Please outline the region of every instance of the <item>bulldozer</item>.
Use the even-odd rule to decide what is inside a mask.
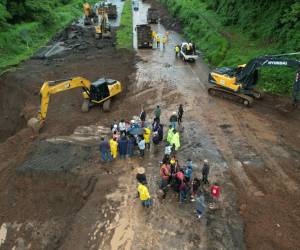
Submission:
[[[97,9],[98,23],[99,24],[95,25],[95,37],[96,39],[103,38],[111,38],[111,29],[108,20],[108,16],[105,8],[101,7],[100,7]]]
[[[84,25],[92,25],[92,24],[97,22],[97,16],[96,14],[92,9],[89,3],[85,3],[83,4],[84,16]]]
[[[110,108],[110,103],[112,97],[121,93],[122,91],[122,85],[119,81],[111,79],[101,78],[94,82],[90,82],[89,80],[82,77],[76,77],[72,78],[52,81],[48,81],[44,82],[40,90],[40,95],[41,99],[39,111],[37,117],[31,118],[28,122],[28,126],[32,128],[34,132],[37,132],[43,127],[47,114],[50,98],[51,95],[76,88],[82,88],[83,103],[81,108],[83,112],[88,112],[91,107],[95,105],[103,104],[103,111],[107,112]]]
[[[250,60],[247,64],[239,65],[236,67],[227,67],[217,68],[210,72],[208,78],[209,83],[213,84],[213,86],[208,88],[208,93],[213,96],[217,96],[233,100],[246,106],[249,106],[253,103],[254,99],[260,99],[262,95],[255,89],[258,78],[258,69],[261,67],[287,67],[296,68],[297,72],[295,81],[293,87],[293,104],[295,105],[299,102],[300,82],[300,60],[287,58],[284,53],[283,55],[267,55],[254,58]]]

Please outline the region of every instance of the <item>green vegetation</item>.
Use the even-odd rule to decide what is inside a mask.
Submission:
[[[247,63],[250,59],[261,55],[286,53],[300,51],[300,2],[296,0],[277,1],[271,0],[239,0],[235,1],[229,0],[159,0],[167,6],[172,15],[178,17],[185,27],[183,31],[185,36],[189,39],[195,42],[198,47],[204,52],[205,58],[212,66],[232,66]],[[266,91],[282,94],[290,94],[295,76],[295,70],[277,67],[272,69],[268,68],[261,68],[258,87]]]
[[[82,0],[45,0],[41,1],[29,0],[0,0],[0,7],[0,72],[8,67],[16,64],[32,55],[35,51],[46,44],[53,36],[56,33],[72,21],[82,15],[83,11],[82,4],[86,1]]]
[[[126,0],[124,4],[124,6],[122,14],[120,26],[117,31],[117,48],[121,48],[132,49],[133,45],[133,40],[132,21],[132,6],[131,8],[132,1],[130,0]]]

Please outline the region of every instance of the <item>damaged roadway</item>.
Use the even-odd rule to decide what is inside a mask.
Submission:
[[[181,42],[183,38],[174,31],[180,31],[179,23],[172,27],[173,19],[168,18],[166,11],[155,2],[151,1],[164,17],[162,22],[170,32],[169,40],[165,51],[155,50],[140,50],[133,52],[115,49],[115,39],[95,41],[92,29],[86,29],[81,26],[72,25],[54,39],[52,43],[69,48],[49,57],[37,56],[19,65],[17,71],[4,74],[0,79],[0,128],[0,205],[1,209],[0,226],[1,237],[6,232],[1,248],[6,249],[21,247],[25,249],[256,249],[285,249],[300,248],[298,236],[299,218],[300,143],[298,126],[300,118],[299,109],[289,113],[281,113],[274,106],[287,101],[286,97],[267,96],[249,110],[229,101],[209,97],[206,90],[208,67],[200,60],[193,64],[188,64],[174,58],[174,45]],[[195,175],[200,175],[203,159],[208,158],[211,164],[211,181],[219,180],[223,188],[221,208],[207,213],[200,221],[194,217],[194,203],[178,204],[176,195],[169,191],[166,201],[158,200],[159,162],[162,156],[163,145],[158,153],[147,152],[144,161],[137,158],[116,161],[104,164],[100,162],[98,143],[101,136],[109,133],[109,127],[112,121],[122,119],[130,120],[133,115],[138,115],[143,105],[150,121],[156,104],[162,106],[162,122],[167,126],[169,117],[180,103],[184,104],[185,111],[179,160],[182,164],[190,157],[194,163]],[[39,136],[34,136],[26,126],[27,119],[35,115],[38,107],[38,91],[44,81],[64,78],[74,76],[82,76],[93,81],[103,76],[119,80],[126,90],[112,101],[111,112],[107,113],[96,107],[83,114],[80,110],[82,99],[80,90],[68,91],[51,97],[46,123]],[[145,167],[154,204],[151,210],[145,212],[136,198],[135,169],[138,165]],[[140,3],[140,11],[134,14],[134,24],[144,23],[149,3]],[[162,23],[152,28],[162,34],[166,31]]]

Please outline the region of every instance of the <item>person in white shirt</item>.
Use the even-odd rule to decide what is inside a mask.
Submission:
[[[126,135],[126,124],[123,118],[119,123],[119,130],[121,135],[124,136]]]

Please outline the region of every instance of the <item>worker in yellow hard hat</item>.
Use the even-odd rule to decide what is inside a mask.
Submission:
[[[152,38],[155,38],[157,35],[158,34],[154,31],[152,31]]]
[[[160,37],[158,35],[156,36],[157,48],[160,48]]]
[[[176,45],[175,48],[175,53],[176,59],[178,57],[180,50],[180,49],[179,45]]]
[[[167,40],[166,36],[163,36],[162,40],[163,48],[164,50],[165,48],[165,47]]]

